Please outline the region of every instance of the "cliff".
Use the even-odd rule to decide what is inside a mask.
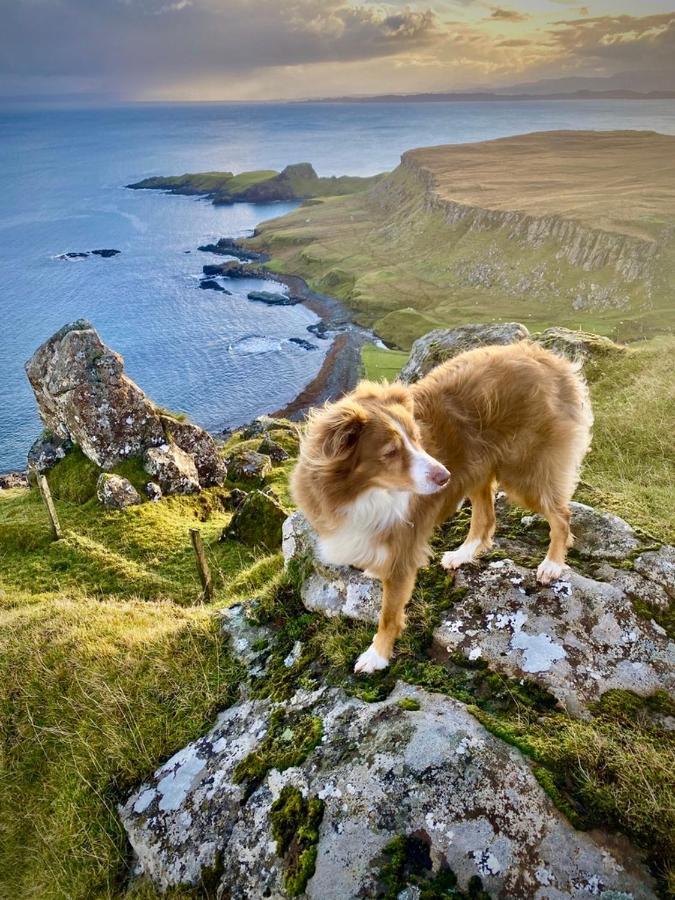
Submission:
[[[453,325],[470,318],[481,321],[520,319],[537,328],[553,324],[587,328],[623,340],[672,329],[674,322],[669,290],[675,268],[675,138],[650,132],[548,132],[465,145],[451,145],[405,152],[398,168],[358,196],[326,200],[261,226],[251,246],[271,253],[273,269],[301,273],[316,287],[336,294],[350,305],[360,322],[372,326],[389,342],[408,349],[412,340],[434,327]]]

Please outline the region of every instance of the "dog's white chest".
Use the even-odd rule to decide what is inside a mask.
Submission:
[[[344,509],[345,516],[339,527],[330,535],[321,537],[319,541],[319,553],[324,562],[334,565],[350,565],[360,568],[377,568],[387,562],[388,549],[383,542],[383,534],[394,525],[407,520],[410,498],[409,493],[375,488],[365,493]]]

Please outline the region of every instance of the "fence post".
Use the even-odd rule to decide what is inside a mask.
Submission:
[[[191,540],[203,589],[203,599],[210,601],[213,597],[213,585],[210,571],[206,557],[203,543],[200,531],[195,528],[190,528],[190,534]]]
[[[42,499],[47,511],[50,523],[53,539],[56,541],[62,539],[62,532],[53,501],[51,493],[46,477],[35,469],[37,483]]]

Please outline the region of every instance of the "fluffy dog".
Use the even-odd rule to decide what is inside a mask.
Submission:
[[[362,382],[351,394],[310,414],[292,480],[293,497],[319,535],[319,552],[326,563],[359,567],[383,582],[383,598],[378,630],[369,649],[358,658],[355,672],[371,672],[386,667],[405,621],[404,610],[414,587],[417,570],[428,562],[428,541],[435,526],[454,513],[468,496],[472,509],[470,531],[461,546],[444,554],[440,563],[449,570],[471,562],[490,546],[495,529],[494,495],[497,484],[516,502],[545,516],[550,526],[550,547],[536,574],[541,583],[547,584],[561,576],[571,542],[569,501],[578,481],[580,465],[590,443],[592,414],[586,386],[573,363],[525,341],[511,346],[492,346],[466,352],[432,370],[425,378],[413,385]]]

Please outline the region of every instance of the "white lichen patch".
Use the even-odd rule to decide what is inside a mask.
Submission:
[[[549,635],[542,633],[532,635],[520,630],[512,637],[511,648],[523,650],[523,671],[527,673],[536,673],[548,671],[555,661],[565,658],[566,654],[562,646],[553,642]]]

